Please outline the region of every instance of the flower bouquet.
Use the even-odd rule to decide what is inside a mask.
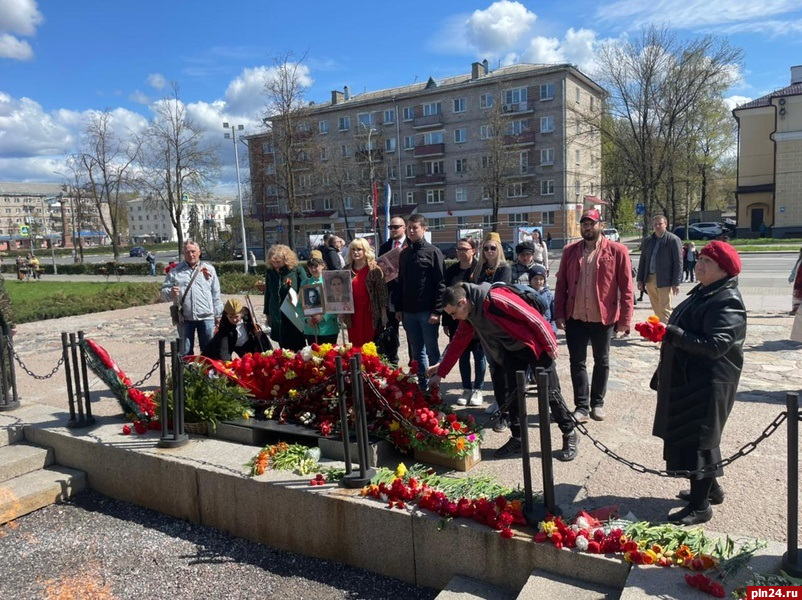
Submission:
[[[663,338],[666,331],[666,327],[659,319],[656,315],[652,315],[647,318],[646,322],[640,323],[636,323],[634,327],[637,332],[644,338],[655,343],[662,341]]]

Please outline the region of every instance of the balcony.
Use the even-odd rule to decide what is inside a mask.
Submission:
[[[445,143],[439,143],[437,144],[432,144],[417,146],[415,146],[414,151],[414,157],[421,157],[443,155],[445,154]]]
[[[511,135],[504,135],[504,145],[515,145],[519,146],[532,145],[535,143],[535,131],[526,131],[519,134]]]
[[[516,114],[533,113],[534,111],[533,104],[529,103],[525,101],[520,102],[507,104],[502,105],[502,112],[505,114]]]
[[[438,114],[416,117],[413,121],[413,128],[416,129],[441,126],[443,122],[442,114],[438,113]]]
[[[439,173],[435,174],[431,174],[415,175],[415,186],[441,185],[446,183],[446,175],[443,173]]]

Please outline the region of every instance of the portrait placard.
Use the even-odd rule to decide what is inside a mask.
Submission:
[[[398,273],[400,252],[400,248],[394,248],[376,259],[376,263],[381,269],[384,275],[385,282],[389,282],[394,280],[398,277]]]
[[[353,298],[351,272],[348,270],[336,270],[332,271],[323,271],[324,302],[325,312],[329,314],[351,314],[354,312],[353,307]]]
[[[305,285],[301,287],[301,291],[302,311],[305,316],[310,316],[324,313],[323,292],[323,285],[319,283]]]

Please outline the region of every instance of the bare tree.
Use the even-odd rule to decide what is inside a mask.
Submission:
[[[139,188],[149,201],[145,202],[156,208],[167,210],[178,237],[179,254],[184,244],[181,219],[184,208],[183,195],[199,197],[205,195],[208,186],[215,178],[219,169],[218,154],[219,146],[205,146],[202,138],[204,131],[187,113],[185,104],[180,100],[178,83],[173,82],[171,95],[154,104],[155,116],[141,138],[142,151],[140,158],[141,172],[138,180]]]
[[[119,260],[122,228],[127,219],[126,202],[133,187],[134,166],[140,154],[140,143],[124,137],[114,129],[112,114],[107,110],[92,115],[83,136],[81,150],[74,158],[79,172],[79,177],[86,182],[83,189],[97,211],[101,224],[111,240],[114,260]],[[107,206],[107,215],[102,209]]]
[[[345,221],[346,239],[350,239],[353,234],[349,221],[348,209],[346,207],[346,199],[355,197],[359,188],[355,171],[356,166],[352,158],[343,155],[343,151],[340,145],[334,143],[330,143],[321,147],[320,151],[319,176],[322,191],[336,201],[337,206]]]

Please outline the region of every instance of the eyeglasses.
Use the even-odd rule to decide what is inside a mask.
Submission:
[[[483,250],[486,251],[497,251],[497,247],[495,246],[486,246],[488,247],[483,247]]]
[[[457,252],[468,252],[473,249],[469,247],[466,248],[464,247],[458,247],[457,250]]]
[[[396,230],[401,228],[405,226],[403,225],[390,225],[389,228],[390,229]]]

